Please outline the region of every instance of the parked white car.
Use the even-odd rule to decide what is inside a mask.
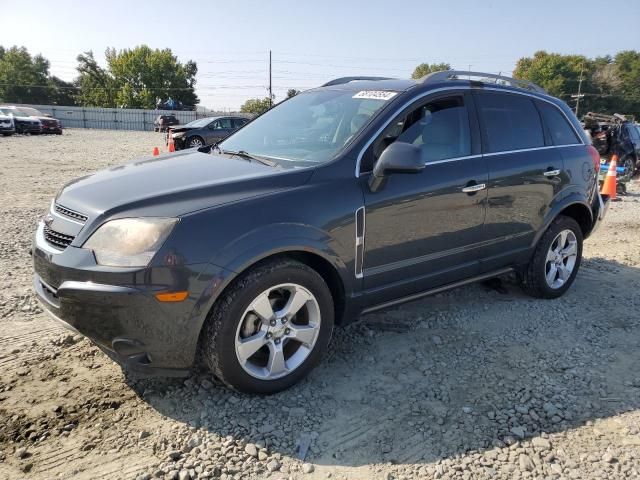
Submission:
[[[15,134],[15,125],[14,120],[12,115],[7,115],[0,112],[0,132],[3,136],[7,136]]]

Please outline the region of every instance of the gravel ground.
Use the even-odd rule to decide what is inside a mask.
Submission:
[[[473,285],[364,318],[362,322],[337,331],[326,361],[304,381],[289,391],[268,398],[244,396],[225,390],[204,374],[185,379],[130,379],[86,339],[70,334],[49,319],[37,305],[30,288],[31,266],[27,252],[34,227],[60,185],[74,177],[151,152],[162,140],[160,133],[69,130],[62,136],[0,138],[0,188],[3,193],[0,220],[0,276],[4,282],[0,302],[0,479],[101,478],[146,479],[242,478],[295,479],[545,479],[549,478],[602,479],[640,478],[640,296],[640,184],[634,182],[623,200],[613,205],[603,226],[585,245],[585,260],[573,288],[561,300],[543,301],[527,298],[509,278],[493,285]]]

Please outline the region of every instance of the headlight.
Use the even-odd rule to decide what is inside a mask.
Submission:
[[[144,267],[148,265],[154,255],[164,242],[178,220],[174,218],[126,218],[109,221],[97,229],[82,247],[93,250],[97,263],[104,266],[127,267]]]
[[[186,132],[179,132],[177,133],[173,133],[172,136],[174,139],[177,138],[181,138],[185,136],[186,134]]]

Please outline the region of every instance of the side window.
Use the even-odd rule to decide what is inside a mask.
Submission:
[[[538,101],[537,105],[540,111],[547,129],[552,139],[553,145],[573,145],[581,142],[573,129],[564,115],[560,112],[558,108],[544,101]]]
[[[217,130],[222,128],[221,127],[219,121],[214,121],[209,124],[209,128],[213,130]]]
[[[220,125],[216,128],[223,129],[232,129],[232,123],[230,118],[222,118],[217,121],[218,125]]]
[[[421,148],[425,163],[441,160],[467,156],[471,154],[470,130],[468,112],[464,102],[464,97],[460,95],[430,101],[397,117],[391,122],[363,156],[361,171],[370,171],[382,152],[392,143],[398,141],[413,144]]]
[[[630,124],[626,127],[629,131],[629,135],[631,139],[634,143],[638,143],[640,140],[640,136],[638,132],[638,130],[635,126],[635,125]]]
[[[539,147],[544,146],[544,136],[539,114],[531,99],[517,94],[478,93],[478,110],[485,133],[485,152],[492,153]]]
[[[245,125],[248,121],[248,119],[241,118],[237,118],[233,120],[234,124],[234,128],[239,128]]]

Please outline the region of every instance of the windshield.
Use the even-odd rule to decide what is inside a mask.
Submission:
[[[221,143],[221,148],[226,151],[244,151],[251,154],[281,160],[316,163],[328,161],[361,130],[371,117],[383,107],[396,93],[375,91],[331,90],[324,89],[302,93],[270,110]]]
[[[201,119],[195,120],[186,124],[185,126],[190,127],[200,128],[208,125],[214,119],[212,118],[203,118]]]
[[[24,115],[29,116],[44,116],[41,112],[36,109],[29,107],[21,107],[17,110],[20,112]]]

